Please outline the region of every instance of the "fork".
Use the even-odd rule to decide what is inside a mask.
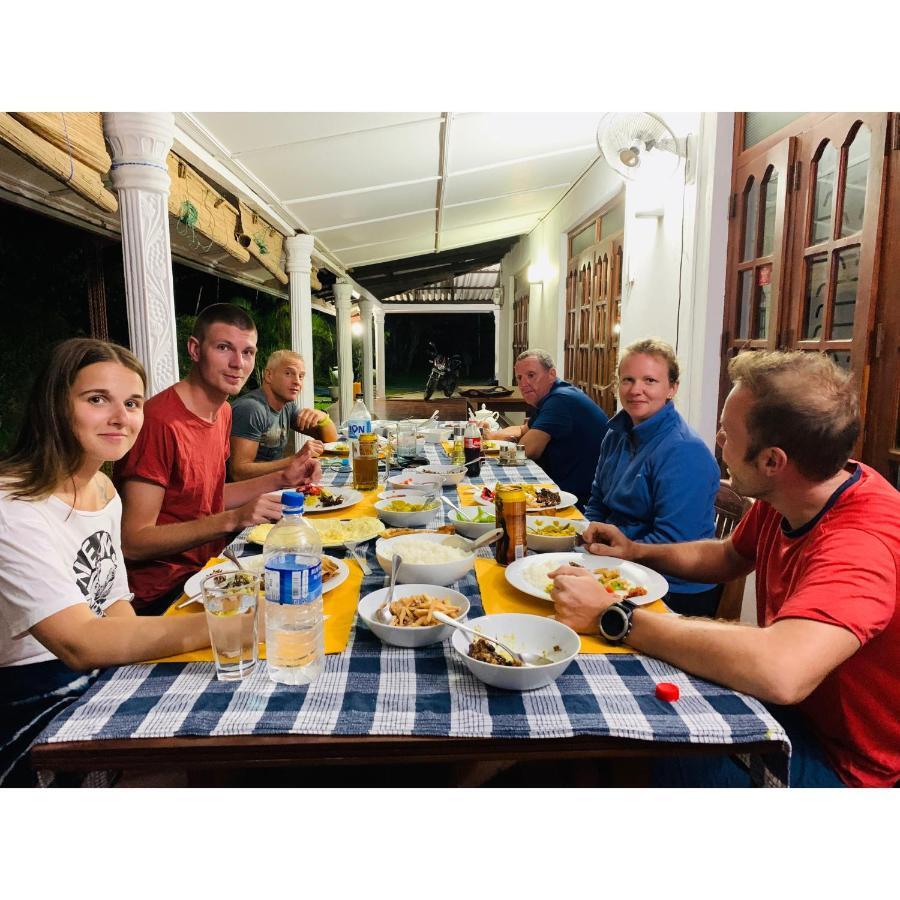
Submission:
[[[359,540],[348,540],[344,540],[344,545],[348,552],[358,564],[364,575],[372,575],[371,569],[363,557],[357,553],[357,548],[360,542]],[[351,520],[341,520],[342,526]]]

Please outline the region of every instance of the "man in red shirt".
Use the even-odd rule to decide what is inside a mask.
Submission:
[[[281,518],[280,500],[267,494],[282,488],[302,487],[320,477],[317,461],[299,453],[285,469],[238,483],[225,484],[232,416],[227,397],[238,395],[255,364],[257,334],[253,320],[243,309],[229,304],[213,304],[201,312],[186,346],[193,364],[186,378],[148,400],[144,407],[144,425],[130,453],[116,466],[115,475],[123,500],[122,543],[136,610],[141,614],[162,613],[178,595],[186,578],[200,569],[210,557],[218,555],[234,533],[247,526]]]
[[[773,703],[794,744],[791,784],[889,786],[900,780],[900,609],[897,596],[900,565],[900,494],[869,466],[847,459],[860,429],[856,392],[849,377],[826,356],[813,353],[741,353],[728,366],[734,386],[724,405],[717,441],[736,490],[758,500],[729,538],[669,545],[638,544],[627,539],[613,526],[594,523],[583,534],[592,553],[633,560],[684,578],[721,582],[756,571],[758,629],[731,623],[658,615],[612,602],[586,570],[560,568],[551,593],[559,619],[582,633],[599,633],[693,673]],[[801,731],[792,733],[795,718]]]

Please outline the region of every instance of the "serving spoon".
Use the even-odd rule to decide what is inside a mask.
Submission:
[[[521,663],[523,667],[536,667],[549,664],[553,662],[545,656],[528,652],[518,652],[495,638],[482,634],[439,611],[433,611],[432,616],[444,624],[449,625],[477,639],[481,639],[503,650],[513,659]]]
[[[468,546],[462,548],[472,552],[480,548],[491,544],[498,540],[503,533],[502,528],[496,528],[473,540],[469,540],[458,536],[460,541],[465,541]]]
[[[401,556],[395,553],[392,557],[389,588],[388,593],[384,602],[376,611],[374,618],[380,618],[382,622],[388,625],[392,624],[393,616],[390,610],[390,605],[392,601],[395,585],[401,562]]]

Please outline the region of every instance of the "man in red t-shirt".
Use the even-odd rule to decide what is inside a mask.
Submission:
[[[684,578],[722,582],[756,571],[758,629],[731,623],[659,615],[613,602],[585,569],[560,568],[551,593],[559,619],[582,633],[600,633],[698,675],[784,707],[787,718],[799,718],[810,752],[821,758],[817,776],[791,778],[791,783],[891,786],[900,780],[900,609],[897,596],[900,565],[900,494],[871,467],[847,459],[860,430],[856,392],[848,376],[823,354],[752,352],[738,355],[728,366],[734,386],[724,405],[717,441],[737,492],[758,500],[729,538],[669,545],[638,544],[625,538],[615,527],[593,522],[583,534],[591,552],[637,561]]]
[[[135,607],[140,614],[162,613],[179,592],[185,580],[221,551],[234,532],[248,526],[281,518],[280,501],[266,494],[282,488],[304,486],[320,476],[318,463],[301,452],[285,469],[238,483],[225,484],[225,468],[229,452],[231,409],[226,399],[239,393],[255,364],[257,333],[253,320],[243,309],[229,304],[214,304],[200,312],[186,347],[193,364],[188,377],[149,399],[144,407],[144,425],[130,453],[116,466],[115,476],[123,501],[122,540]]]

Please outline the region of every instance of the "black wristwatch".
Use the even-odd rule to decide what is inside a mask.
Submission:
[[[632,625],[632,615],[636,605],[628,600],[623,600],[610,605],[599,618],[598,622],[600,631],[604,638],[613,643],[622,643],[630,632]]]

